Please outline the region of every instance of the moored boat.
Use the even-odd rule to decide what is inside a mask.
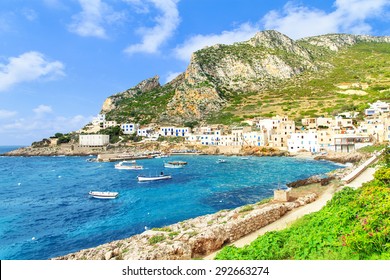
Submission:
[[[217,163],[226,163],[227,161],[223,159],[219,159],[218,158]]]
[[[175,165],[187,165],[187,162],[183,161],[171,161],[169,162],[168,163],[168,164]]]
[[[131,170],[143,170],[143,166],[139,165],[132,165],[131,167],[130,165],[128,169]]]
[[[89,194],[90,195],[95,198],[104,199],[114,199],[120,194],[117,192],[111,192],[105,191],[107,192],[95,191],[90,191]]]
[[[115,169],[133,170],[142,170],[143,168],[144,167],[140,165],[136,165],[136,161],[134,160],[130,161],[122,161],[116,164],[115,165]],[[125,163],[132,163],[132,165],[128,165]]]
[[[164,163],[164,167],[167,168],[182,168],[186,165],[178,164]]]
[[[171,175],[167,175],[161,174],[157,176],[145,176],[141,175],[137,176],[137,178],[139,182],[154,181],[164,180],[171,179],[172,177]]]

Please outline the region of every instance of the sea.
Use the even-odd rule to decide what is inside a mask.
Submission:
[[[285,157],[270,157],[210,156],[202,155],[194,156],[185,155],[163,158],[137,160],[137,164],[144,166],[144,170],[138,171],[114,169],[114,162],[88,162],[89,157],[69,157],[65,156],[47,157],[0,157],[0,260],[43,260],[63,255],[112,241],[129,237],[155,227],[161,227],[199,216],[256,202],[273,195],[275,189],[285,187],[286,183],[314,175],[320,175],[341,167],[333,162]],[[137,175],[156,175],[162,172],[172,175],[172,180],[137,183]],[[119,191],[118,199],[103,200],[90,197],[87,192],[92,191]],[[163,162],[180,160],[188,163],[183,169],[164,169]],[[0,154],[18,148],[10,146],[0,146]],[[225,159],[227,163],[217,163],[217,159]]]

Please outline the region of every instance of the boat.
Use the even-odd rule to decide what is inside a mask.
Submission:
[[[217,163],[226,163],[227,161],[223,159],[219,159],[218,158]]]
[[[175,165],[187,165],[187,162],[183,161],[171,161],[169,162],[168,163],[168,164]]]
[[[246,157],[242,157],[241,160],[248,160],[250,158]]]
[[[120,194],[117,192],[111,192],[105,191],[107,192],[95,191],[91,191],[90,190],[89,195],[95,198],[104,199],[114,199]]]
[[[143,166],[139,165],[132,165],[131,167],[130,165],[128,169],[131,170],[143,170]]]
[[[167,168],[182,168],[186,165],[180,164],[174,164],[168,163],[164,163],[164,167]]]
[[[143,170],[143,166],[139,165],[136,165],[136,161],[134,160],[130,161],[122,161],[116,164],[115,165],[115,169],[133,170]],[[125,163],[131,163],[134,165],[128,165]]]
[[[137,176],[137,178],[139,182],[154,181],[164,180],[171,179],[172,177],[171,175],[167,175],[161,174],[157,176],[145,176],[141,175]]]

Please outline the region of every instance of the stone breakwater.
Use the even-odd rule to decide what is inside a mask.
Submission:
[[[97,247],[83,250],[53,259],[62,260],[186,260],[201,257],[209,254],[219,249],[225,245],[235,241],[279,219],[289,211],[293,209],[315,201],[318,196],[313,193],[299,198],[291,202],[279,202],[273,201],[267,204],[258,204],[242,206],[233,210],[223,210],[216,213],[198,217],[161,228],[152,229],[126,239],[114,241]]]

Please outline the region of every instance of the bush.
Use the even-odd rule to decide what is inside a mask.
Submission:
[[[271,232],[259,237],[249,245],[242,248],[226,247],[217,255],[215,259],[239,259],[254,260],[267,259],[274,260],[298,259],[305,260],[324,259],[328,260],[335,259],[388,259],[390,255],[390,168],[383,168],[375,173],[375,180],[365,184],[360,189],[356,190],[348,187],[337,193],[333,197],[322,210],[305,216],[285,230]]]
[[[148,241],[150,245],[153,245],[165,240],[167,238],[163,235],[154,235],[156,236],[152,236]]]
[[[380,182],[390,187],[390,167],[386,168],[383,168],[376,171],[374,175],[374,178]]]

